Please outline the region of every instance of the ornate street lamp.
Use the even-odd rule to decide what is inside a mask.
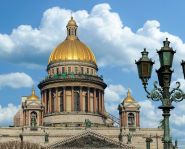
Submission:
[[[164,133],[163,137],[164,149],[170,149],[171,143],[172,141],[170,135],[169,120],[170,114],[170,110],[174,108],[172,105],[172,101],[178,102],[182,101],[185,97],[185,96],[184,92],[180,89],[180,82],[176,82],[177,86],[178,87],[174,88],[170,91],[170,89],[171,77],[173,72],[171,69],[173,61],[173,57],[175,53],[171,47],[169,47],[170,43],[166,37],[166,41],[163,42],[164,46],[158,51],[157,52],[159,56],[160,62],[160,68],[156,71],[158,76],[159,84],[155,81],[154,84],[154,88],[151,92],[147,90],[148,79],[149,80],[150,79],[152,70],[152,66],[154,62],[152,62],[152,60],[148,58],[148,51],[147,53],[145,48],[143,52],[142,53],[142,59],[141,57],[139,61],[136,61],[137,66],[139,75],[139,77],[142,81],[145,90],[147,94],[147,98],[152,99],[153,101],[157,101],[161,100],[162,104],[158,109],[162,109],[163,113],[164,121]],[[184,76],[185,78],[185,61],[182,61],[181,65],[182,65]]]
[[[141,52],[142,54],[142,56],[139,61],[136,62],[138,70],[139,78],[141,79],[144,86],[145,88],[147,85],[147,83],[151,76],[152,69],[154,62],[152,62],[152,60],[148,58],[148,53],[145,48],[143,52]]]

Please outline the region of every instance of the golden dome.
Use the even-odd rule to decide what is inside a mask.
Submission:
[[[48,63],[60,61],[72,61],[70,60],[79,61],[92,62],[96,64],[96,60],[94,55],[90,48],[89,48],[83,43],[78,39],[77,34],[77,26],[75,21],[72,16],[71,19],[68,23],[66,27],[67,27],[67,36],[66,40],[65,40],[56,47],[52,52],[50,56],[49,61]]]
[[[28,95],[28,100],[39,100],[39,97],[35,95],[35,91],[33,86],[32,91],[32,93],[29,97]]]
[[[124,99],[124,103],[132,103],[136,101],[134,99],[131,95],[130,90],[128,90],[127,95],[128,96]]]

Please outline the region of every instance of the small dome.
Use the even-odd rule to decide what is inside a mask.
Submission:
[[[66,27],[67,27],[67,35],[66,40],[65,40],[56,47],[52,52],[49,59],[48,63],[50,64],[51,62],[68,61],[81,61],[93,63],[96,65],[96,60],[94,55],[90,48],[89,48],[82,42],[78,39],[77,34],[77,26],[75,21],[72,16],[71,19],[68,23]]]
[[[131,103],[136,102],[132,96],[131,95],[130,90],[128,90],[127,95],[127,97],[122,101],[125,103]]]
[[[68,22],[67,26],[77,26],[76,22],[73,18],[72,16],[71,18]]]
[[[32,91],[32,93],[29,97],[28,95],[28,100],[39,100],[39,97],[35,95],[35,91],[33,86]]]

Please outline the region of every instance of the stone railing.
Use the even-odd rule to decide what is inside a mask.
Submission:
[[[104,83],[103,80],[103,76],[94,75],[86,74],[76,74],[72,73],[66,74],[68,73],[64,73],[62,74],[56,74],[52,76],[50,76],[44,77],[46,78],[39,83],[42,83],[48,81],[61,80],[68,81],[77,80],[81,80],[94,81]]]

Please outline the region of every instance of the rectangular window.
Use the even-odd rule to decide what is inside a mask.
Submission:
[[[62,67],[62,73],[66,72],[65,71],[65,67]]]
[[[68,67],[68,73],[71,73],[71,67]]]
[[[91,73],[93,76],[93,69],[91,69]]]
[[[59,73],[59,68],[56,68],[56,71],[58,75]]]
[[[87,68],[87,74],[89,74],[89,68]]]
[[[81,73],[84,74],[84,69],[85,68],[81,67]]]
[[[79,73],[78,72],[78,67],[75,67],[75,74]]]

